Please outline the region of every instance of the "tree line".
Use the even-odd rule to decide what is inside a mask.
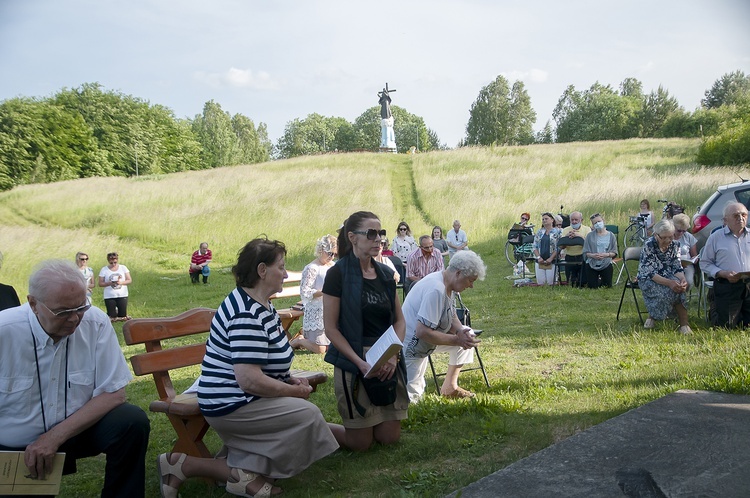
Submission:
[[[17,185],[98,176],[156,174],[262,162],[272,159],[338,151],[376,150],[380,141],[380,118],[378,105],[365,110],[352,124],[343,118],[311,114],[305,118],[289,121],[276,144],[270,142],[265,123],[257,124],[242,114],[231,115],[213,100],[205,103],[202,113],[191,119],[178,119],[170,109],[122,93],[104,90],[98,83],[87,83],[78,88],[64,89],[49,98],[11,98],[0,103],[0,190],[8,190]],[[737,71],[723,75],[705,93],[700,108],[687,112],[663,86],[646,94],[640,81],[627,77],[617,88],[595,82],[589,89],[577,90],[572,84],[562,93],[553,112],[554,127],[549,121],[537,134],[532,129],[537,117],[522,81],[511,84],[501,75],[481,89],[471,107],[465,137],[457,146],[521,145],[558,142],[612,140],[634,138],[703,137],[697,159],[702,165],[750,163],[750,75]],[[414,147],[422,152],[447,148],[421,118],[398,106],[392,106],[397,147],[402,153]]]
[[[11,98],[0,103],[0,190],[7,190],[22,184],[41,183],[96,176],[132,176],[142,174],[158,174],[212,168],[221,166],[269,161],[272,148],[265,124],[255,125],[251,119],[241,114],[232,116],[211,100],[206,103],[201,114],[192,119],[178,119],[170,109],[132,96],[105,90],[96,82],[76,88],[63,90],[48,98]]]

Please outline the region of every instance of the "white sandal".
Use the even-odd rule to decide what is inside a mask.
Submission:
[[[182,466],[187,456],[187,455],[183,453],[175,464],[169,464],[169,454],[165,453],[159,455],[157,459],[157,467],[160,477],[160,490],[162,498],[178,498],[178,489],[168,485],[169,479],[164,479],[170,475],[176,476],[182,483],[187,479],[182,470]]]
[[[272,495],[273,486],[267,482],[253,495],[247,494],[247,485],[261,477],[260,475],[252,472],[245,472],[244,470],[237,468],[239,476],[238,482],[233,482],[227,481],[226,486],[226,491],[238,496],[253,498],[270,498]]]

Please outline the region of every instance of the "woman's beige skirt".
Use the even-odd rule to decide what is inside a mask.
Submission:
[[[317,406],[302,398],[283,397],[279,398],[260,398],[224,416],[206,418],[211,427],[216,430],[225,445],[220,454],[226,454],[229,467],[247,470],[275,479],[291,477],[299,473],[313,463],[335,451],[339,447],[331,431]]]
[[[407,391],[402,378],[398,382],[396,401],[392,405],[380,406],[372,405],[366,392],[360,381],[356,393],[357,403],[354,402],[352,384],[356,380],[356,375],[336,367],[334,371],[334,384],[338,410],[342,418],[344,428],[356,429],[373,427],[383,422],[407,419],[407,410],[409,402]],[[357,408],[357,404],[364,410],[364,415],[360,414]]]

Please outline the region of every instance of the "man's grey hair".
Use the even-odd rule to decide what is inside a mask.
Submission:
[[[424,240],[432,240],[432,237],[429,235],[421,235],[419,239],[419,245],[421,246]]]
[[[47,293],[50,282],[79,284],[84,291],[86,290],[86,279],[76,265],[70,261],[57,259],[44,261],[36,266],[29,280],[29,294],[39,300],[44,301],[49,297]]]
[[[728,202],[724,207],[722,214],[723,214],[723,218],[726,219],[729,213],[730,209],[731,209],[739,205],[739,206],[746,207],[740,202]]]
[[[666,219],[662,219],[655,224],[653,228],[653,232],[659,235],[663,235],[665,233],[670,232],[674,232],[675,228],[672,220]]]
[[[581,219],[583,218],[583,214],[581,212],[577,211],[574,211],[570,213],[569,217],[571,218],[575,215],[578,214]]]
[[[465,275],[472,277],[477,277],[478,280],[484,280],[486,273],[486,266],[478,255],[474,252],[470,250],[462,250],[456,252],[450,260],[448,270],[456,272],[460,271]]]

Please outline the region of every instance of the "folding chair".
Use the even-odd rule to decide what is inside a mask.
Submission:
[[[617,278],[612,285],[618,285],[621,279],[624,267],[624,263],[622,258],[613,258],[613,263],[614,269],[612,270],[617,270],[618,265],[620,266]],[[621,247],[619,239],[619,225],[605,225],[605,228],[609,231],[614,234],[617,242],[618,250]]]
[[[626,291],[630,289],[635,303],[641,325],[643,325],[644,321],[641,315],[649,313],[645,310],[641,311],[635,291],[635,289],[639,289],[638,281],[631,274],[627,265],[628,261],[639,261],[641,255],[642,247],[629,247],[624,250],[622,265],[626,275],[626,279],[618,308],[616,319],[619,320],[620,311],[621,311]]]
[[[391,261],[399,274],[400,279],[396,289],[401,288],[402,290],[402,302],[405,298],[408,291],[408,286],[410,286],[410,282],[406,278],[406,270],[405,266],[401,260],[398,256],[392,255],[394,256],[387,256]]]
[[[461,298],[459,293],[455,293],[457,303],[456,312],[460,322],[467,327],[471,327],[470,313],[468,308],[466,308]],[[486,372],[486,371],[477,346],[474,347],[476,359],[478,360],[479,366],[467,368],[462,368],[461,372],[476,370],[481,370],[486,384],[489,389],[490,386]],[[438,396],[440,393],[440,388],[438,382],[438,377],[442,377],[446,375],[447,372],[439,373],[436,372],[434,364],[430,354],[428,357],[429,362]]]
[[[705,318],[706,321],[710,321],[709,311],[708,296],[709,292],[713,289],[713,279],[705,271],[701,270],[700,275],[699,300],[698,301],[698,316]]]
[[[579,287],[583,278],[583,260],[574,262],[567,261],[566,259],[560,259],[560,250],[558,253],[555,271],[556,273],[555,278],[555,282],[561,282],[562,269],[568,267],[579,267]],[[583,246],[585,240],[581,237],[561,237],[558,241],[558,247],[563,246],[567,247],[574,246]],[[571,282],[567,282],[569,286]]]

